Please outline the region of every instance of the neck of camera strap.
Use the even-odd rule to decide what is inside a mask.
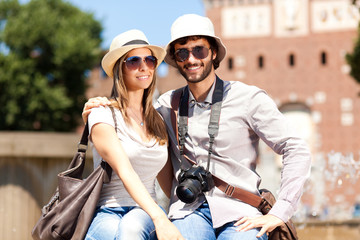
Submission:
[[[209,171],[210,165],[210,161],[214,140],[219,128],[219,122],[224,89],[223,88],[224,83],[220,78],[216,77],[215,87],[212,98],[211,111],[209,123],[208,128],[209,142],[208,157],[207,166],[206,170]],[[183,90],[182,97],[180,101],[179,118],[178,132],[179,142],[179,147],[181,158],[181,168],[183,168],[184,154],[185,139],[188,129],[188,120],[189,98],[189,91],[187,85]]]

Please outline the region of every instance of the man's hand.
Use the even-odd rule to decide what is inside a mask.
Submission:
[[[105,97],[94,97],[96,98],[91,98],[85,103],[82,114],[82,118],[85,124],[87,122],[88,116],[90,113],[92,108],[102,106],[106,106],[111,104],[111,102]]]
[[[250,218],[251,217],[244,217],[242,218],[233,225],[238,226],[240,226],[235,230],[240,231],[246,231],[255,228],[261,228],[260,232],[258,233],[256,237],[261,237],[264,233],[268,233],[272,231],[277,227],[283,225],[281,224],[285,224],[281,219],[273,215],[268,214],[263,216]]]

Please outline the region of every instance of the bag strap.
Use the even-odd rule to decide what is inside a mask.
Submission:
[[[207,165],[206,171],[209,171],[213,144],[215,139],[215,135],[217,135],[219,127],[220,116],[223,97],[223,82],[220,78],[216,77],[215,86],[214,91],[212,95],[212,102],[211,107],[210,118],[208,126],[209,144],[208,152]],[[188,118],[189,112],[188,114],[189,104],[189,89],[187,85],[183,90],[183,93],[180,101],[179,120],[178,126],[179,144],[180,155],[182,160],[184,156],[185,142],[186,135],[188,130]]]
[[[176,137],[178,143],[179,141],[178,130],[178,126],[177,121],[178,111],[182,94],[185,87],[182,87],[177,89],[172,93],[171,100],[171,111],[170,113],[172,126],[174,130]]]
[[[78,144],[78,152],[86,152],[88,144],[89,129],[88,124],[89,126],[88,121],[87,121],[83,131],[82,136],[79,143]],[[84,145],[85,147],[85,148],[83,147]]]
[[[212,175],[214,180],[215,186],[222,191],[229,197],[236,198],[252,206],[258,208],[261,212],[264,207],[268,205],[266,200],[260,196],[257,195],[250,192],[237,187],[232,186],[219,178],[213,175]],[[177,119],[178,111],[182,94],[184,87],[183,87],[174,91],[171,97],[171,114],[170,112],[171,118],[172,126],[177,138],[177,142],[179,143],[178,132],[178,124]],[[195,164],[191,159],[184,154],[183,156],[192,164]]]

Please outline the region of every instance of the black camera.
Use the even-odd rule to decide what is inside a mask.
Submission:
[[[214,181],[210,172],[206,170],[201,166],[197,166],[193,165],[191,168],[184,170],[182,169],[178,177],[179,185],[176,190],[176,193],[179,199],[185,203],[191,203],[195,201],[198,197],[200,193],[209,191],[215,186]]]

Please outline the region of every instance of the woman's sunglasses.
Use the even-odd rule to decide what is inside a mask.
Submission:
[[[147,56],[143,58],[142,58],[138,56],[134,56],[130,57],[123,61],[125,62],[125,66],[130,70],[135,70],[137,69],[141,66],[142,62],[143,60],[149,69],[154,70],[157,65],[157,61],[156,57],[152,56]]]
[[[197,59],[203,59],[207,57],[209,52],[209,48],[202,46],[198,46],[194,47],[190,50],[189,50],[185,48],[178,49],[175,53],[175,60],[179,62],[183,62],[187,60],[189,57],[191,52],[193,56]]]

